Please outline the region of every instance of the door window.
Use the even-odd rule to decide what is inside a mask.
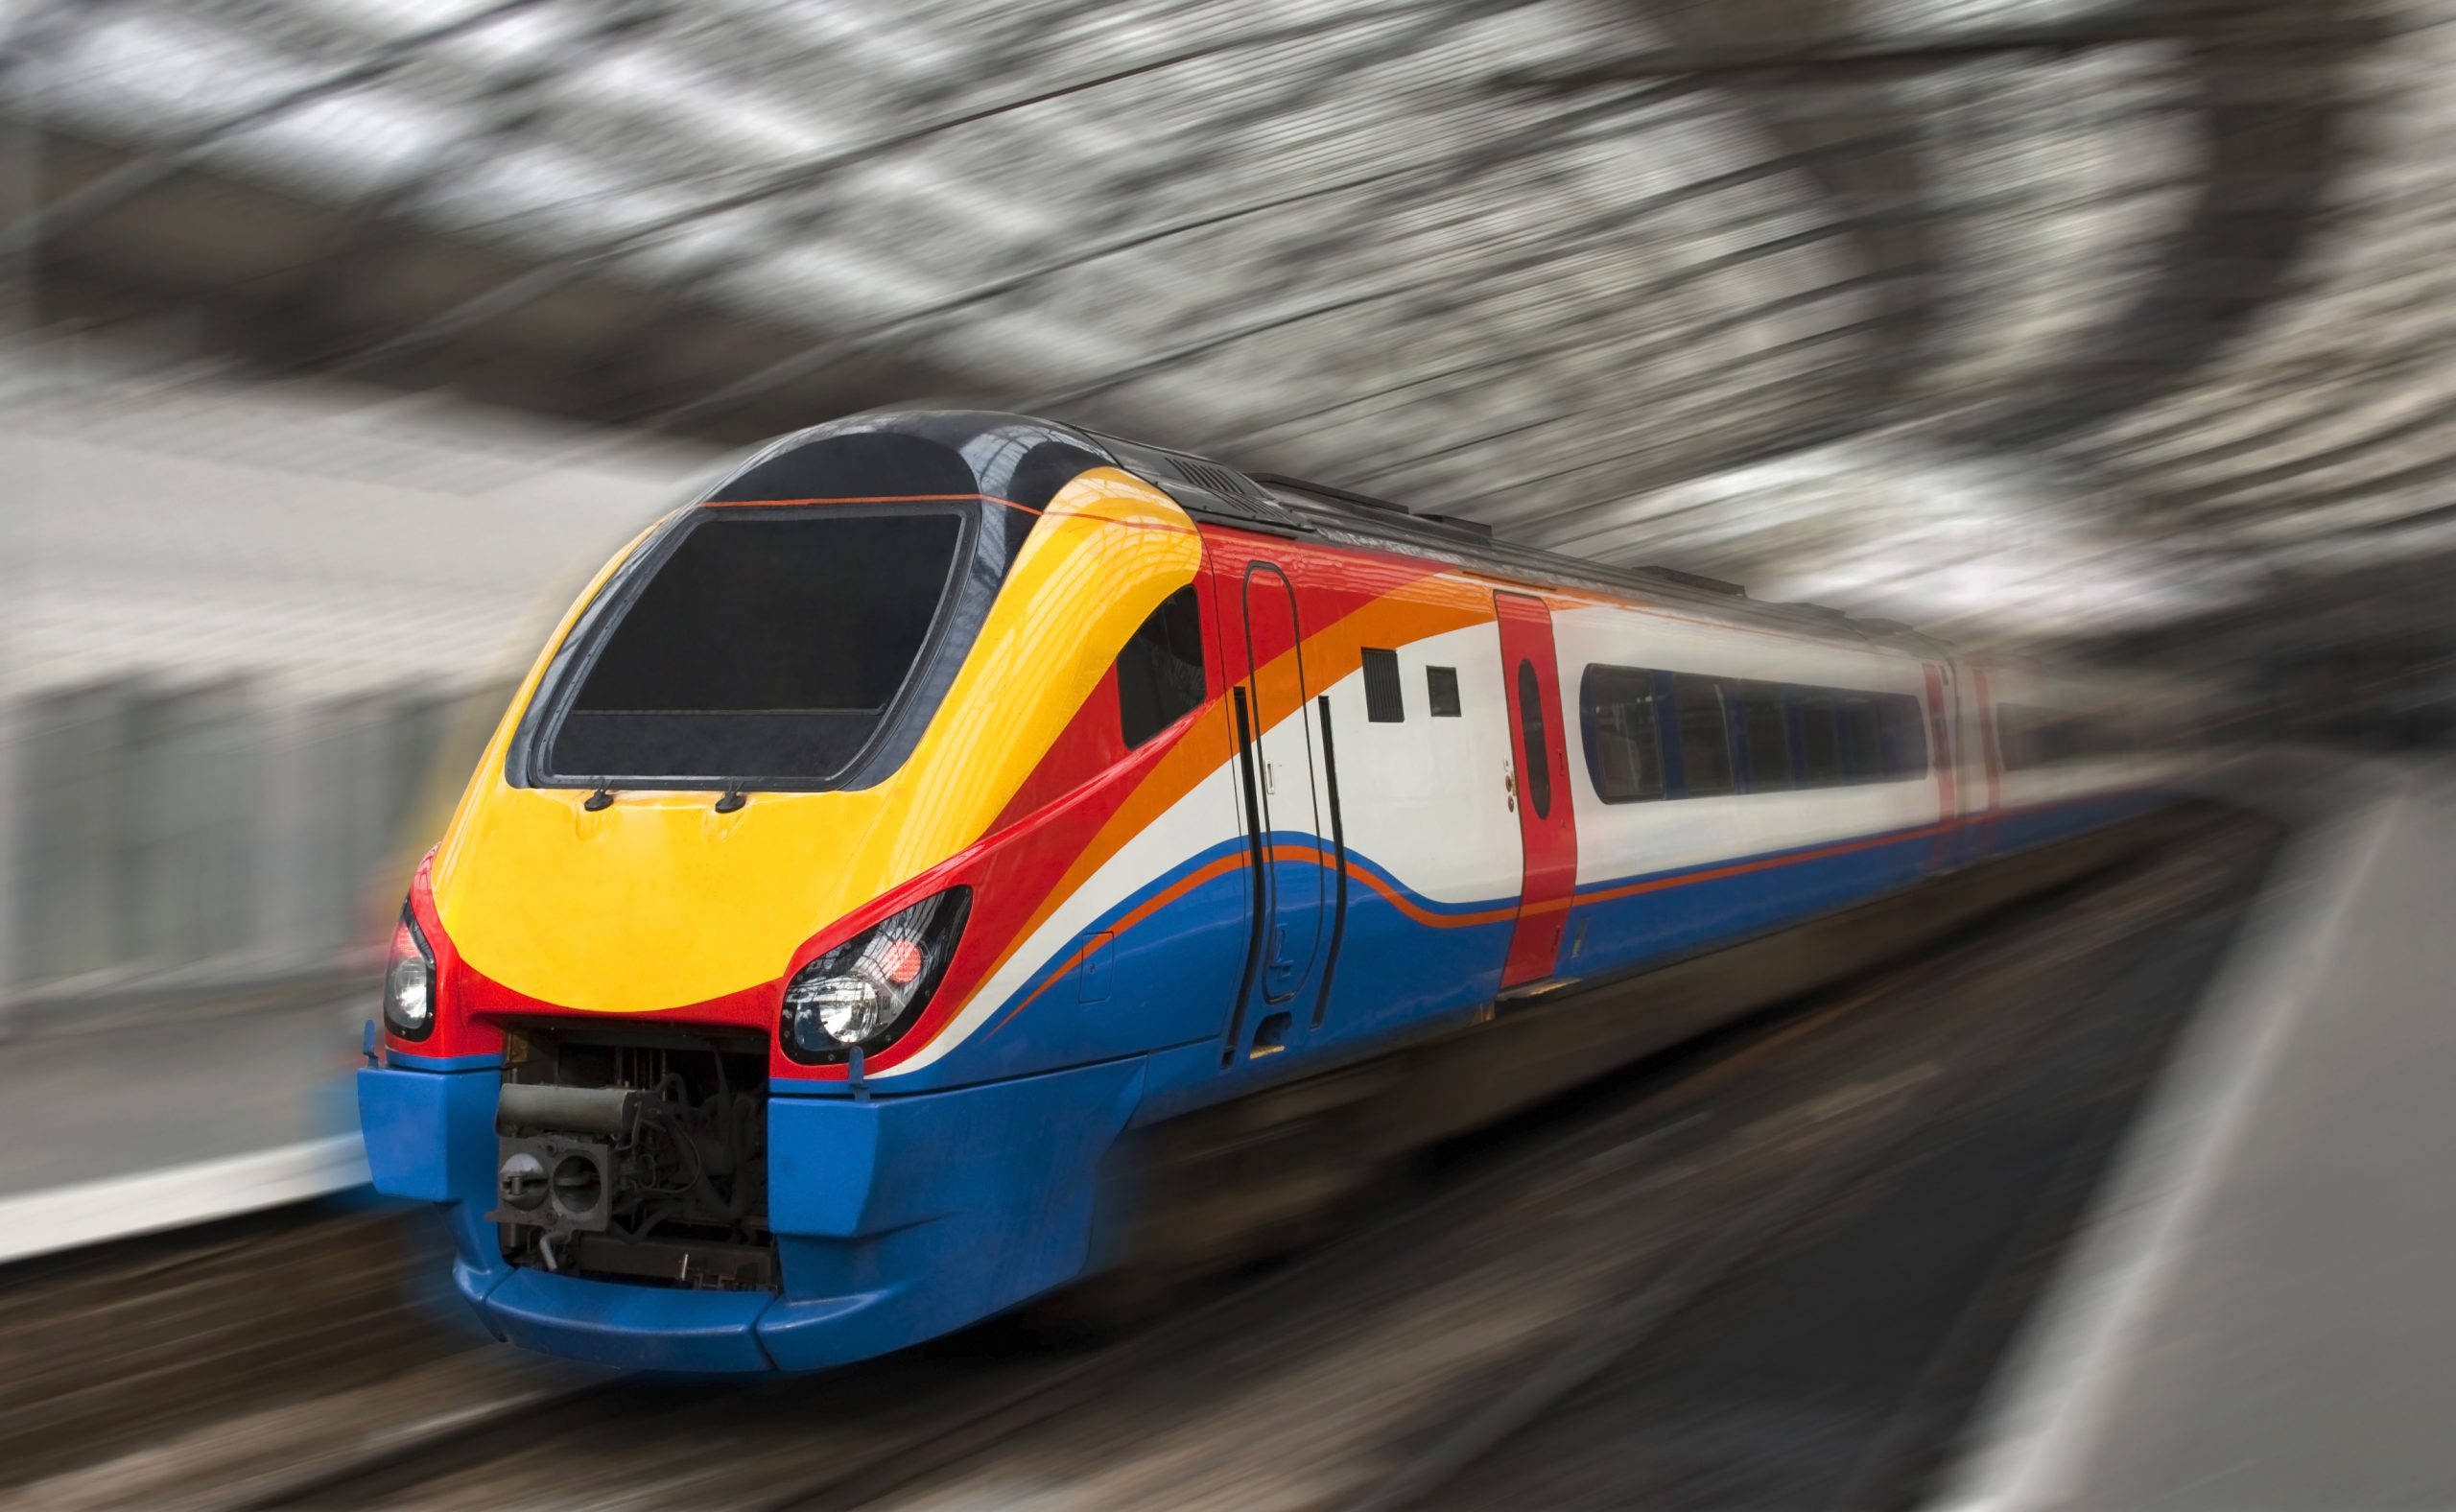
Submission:
[[[1550,784],[1548,745],[1544,721],[1540,684],[1530,659],[1521,659],[1516,675],[1523,761],[1521,782],[1525,797],[1537,818],[1548,817]]]

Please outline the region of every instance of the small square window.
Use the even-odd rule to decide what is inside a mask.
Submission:
[[[1367,648],[1360,651],[1368,721],[1372,722],[1400,722],[1404,721],[1404,705],[1398,659],[1394,650]]]
[[[1429,665],[1427,670],[1429,711],[1433,718],[1456,718],[1462,715],[1456,669]]]

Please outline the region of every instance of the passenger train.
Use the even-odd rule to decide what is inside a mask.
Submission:
[[[1498,542],[1484,527],[1028,417],[933,411],[858,417],[778,440],[634,539],[582,594],[530,670],[401,910],[358,1097],[376,1186],[442,1205],[456,1238],[455,1282],[495,1335],[520,1346],[630,1367],[713,1372],[815,1369],[899,1349],[1155,1254],[1190,1255],[1208,1193],[1284,1218],[1370,1180],[1406,1150],[1855,966],[2086,864],[2160,799],[2160,762],[2137,752],[2102,689],[1967,657],[1901,626],[1749,600],[1737,587],[1667,570],[1615,570]]]

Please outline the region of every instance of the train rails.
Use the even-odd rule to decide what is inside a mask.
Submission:
[[[1468,1504],[1558,1453],[1558,1418],[1610,1410],[1594,1399],[1633,1366],[1695,1352],[1697,1330],[1755,1276],[1814,1267],[1809,1257],[1850,1224],[1833,1216],[1902,1186],[1901,1170],[1968,1137],[1971,1118],[2019,1097],[2006,1089],[2057,1053],[2068,1026],[2124,1017],[2101,993],[2182,931],[2221,928],[2266,840],[2231,820],[2174,851],[2011,912],[1966,943],[1746,1026],[1444,1151],[1425,1186],[1320,1243],[1103,1346],[1052,1351],[1011,1325],[812,1381],[713,1384],[506,1376],[468,1399],[479,1410],[358,1426],[277,1474],[225,1477],[192,1463],[176,1500],[194,1506],[689,1505],[782,1509],[1058,1496],[1069,1505],[1130,1505],[1211,1498],[1296,1508]],[[1896,1419],[1918,1443],[1891,1457],[1912,1469],[1946,1432],[1969,1362],[1931,1369]],[[1935,1358],[1992,1355],[1991,1331],[1947,1325]],[[476,1356],[428,1360],[417,1368],[477,1377]],[[58,1505],[59,1477],[20,1488],[28,1504]],[[2041,1226],[2022,1214],[2015,1226],[2036,1249]],[[246,1421],[263,1427],[285,1421],[277,1406]]]

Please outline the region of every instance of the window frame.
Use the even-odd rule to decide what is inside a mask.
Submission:
[[[1588,663],[1581,672],[1579,690],[1579,721],[1590,789],[1600,802],[1615,805],[1664,801],[1674,796],[1669,767],[1665,755],[1660,704],[1663,695],[1658,673],[1651,670],[1608,663]],[[1641,681],[1653,760],[1651,768],[1641,768],[1638,791],[1616,796],[1605,791],[1602,778],[1605,767],[1599,758],[1603,735],[1596,713],[1603,706],[1598,700],[1598,681],[1613,678],[1627,678]],[[1643,779],[1649,769],[1654,779],[1650,792]]]
[[[1202,709],[1211,697],[1211,669],[1202,593],[1196,583],[1190,581],[1173,590],[1158,603],[1129,636],[1112,663],[1112,673],[1117,677],[1120,737],[1123,750],[1130,752],[1141,749]],[[1142,635],[1181,601],[1193,606],[1195,655],[1192,664],[1200,676],[1200,686],[1190,704],[1178,712],[1164,717],[1138,740],[1126,724],[1123,663],[1126,655]]]
[[[871,787],[907,760],[948,692],[956,673],[1004,581],[1004,544],[983,527],[986,504],[884,501],[875,504],[739,505],[704,502],[678,508],[609,576],[556,644],[507,747],[502,773],[509,786],[541,790],[604,788],[642,791],[729,791],[750,792],[834,791]],[[767,773],[658,775],[564,772],[550,765],[555,742],[600,660],[647,587],[696,532],[732,517],[753,515],[766,519],[851,518],[916,514],[950,515],[958,521],[958,532],[938,602],[910,665],[864,744],[833,773],[818,778]]]

